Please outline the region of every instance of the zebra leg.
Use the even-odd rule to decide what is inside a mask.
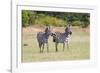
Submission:
[[[42,44],[39,43],[40,52],[41,54],[41,48]]]
[[[69,42],[67,40],[67,48],[69,48]]]
[[[59,43],[55,43],[56,47],[56,53],[58,50],[58,46],[57,48],[58,44]]]
[[[65,43],[63,43],[63,52],[65,48]]]
[[[42,44],[42,52],[43,54],[44,46],[45,44]]]
[[[49,52],[48,42],[47,45],[47,52]]]

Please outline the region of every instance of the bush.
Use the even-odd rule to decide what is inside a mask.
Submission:
[[[80,21],[73,21],[72,24],[72,26],[81,26],[82,22]]]
[[[54,26],[65,26],[66,22],[64,20],[60,19],[56,19],[55,22],[56,22]]]
[[[52,12],[38,11],[24,10],[22,10],[22,26],[27,27],[25,26],[34,25],[38,25],[42,26],[46,25],[46,26],[50,25],[55,26],[66,26],[67,22],[68,24],[72,24],[72,26],[81,26],[83,28],[87,27],[90,23],[90,14],[86,13],[65,13],[61,12],[63,13],[56,12]]]
[[[29,19],[28,12],[26,11],[22,11],[22,26],[25,27],[29,25],[28,22],[29,24]]]
[[[49,16],[43,16],[45,17],[41,17],[35,20],[35,24],[42,25],[44,25],[49,26],[47,25],[54,26],[64,26],[66,23],[64,20],[53,17]]]
[[[82,22],[81,27],[84,28],[88,27],[89,23]]]

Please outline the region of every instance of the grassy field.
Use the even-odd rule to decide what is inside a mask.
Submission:
[[[76,27],[73,27],[72,30],[73,33],[71,37],[70,36],[69,45],[70,48],[68,50],[67,46],[64,52],[63,51],[63,45],[61,44],[59,44],[58,48],[59,48],[58,50],[60,51],[56,52],[55,51],[55,45],[52,41],[52,37],[50,37],[49,42],[49,53],[47,53],[47,51],[46,46],[43,53],[40,53],[40,49],[39,49],[36,37],[37,32],[45,30],[43,28],[39,28],[32,26],[30,27],[23,28],[22,33],[23,34],[22,39],[22,57],[21,55],[22,62],[35,62],[50,61],[56,61],[71,60],[85,60],[90,58],[90,44],[89,40],[90,42],[89,35],[89,29],[84,29]],[[57,31],[63,32],[64,31],[64,27],[57,27],[52,30]]]

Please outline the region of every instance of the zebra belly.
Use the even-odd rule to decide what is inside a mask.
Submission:
[[[48,43],[48,39],[41,39],[37,41],[41,42],[39,43]]]
[[[65,39],[60,39],[56,42],[60,43],[64,43],[65,41]]]

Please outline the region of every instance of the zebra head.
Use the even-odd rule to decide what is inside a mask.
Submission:
[[[45,34],[49,36],[49,35],[53,35],[52,34],[50,26],[49,26],[45,28]]]
[[[72,35],[72,32],[69,24],[65,29],[65,32],[69,34],[67,35]]]

